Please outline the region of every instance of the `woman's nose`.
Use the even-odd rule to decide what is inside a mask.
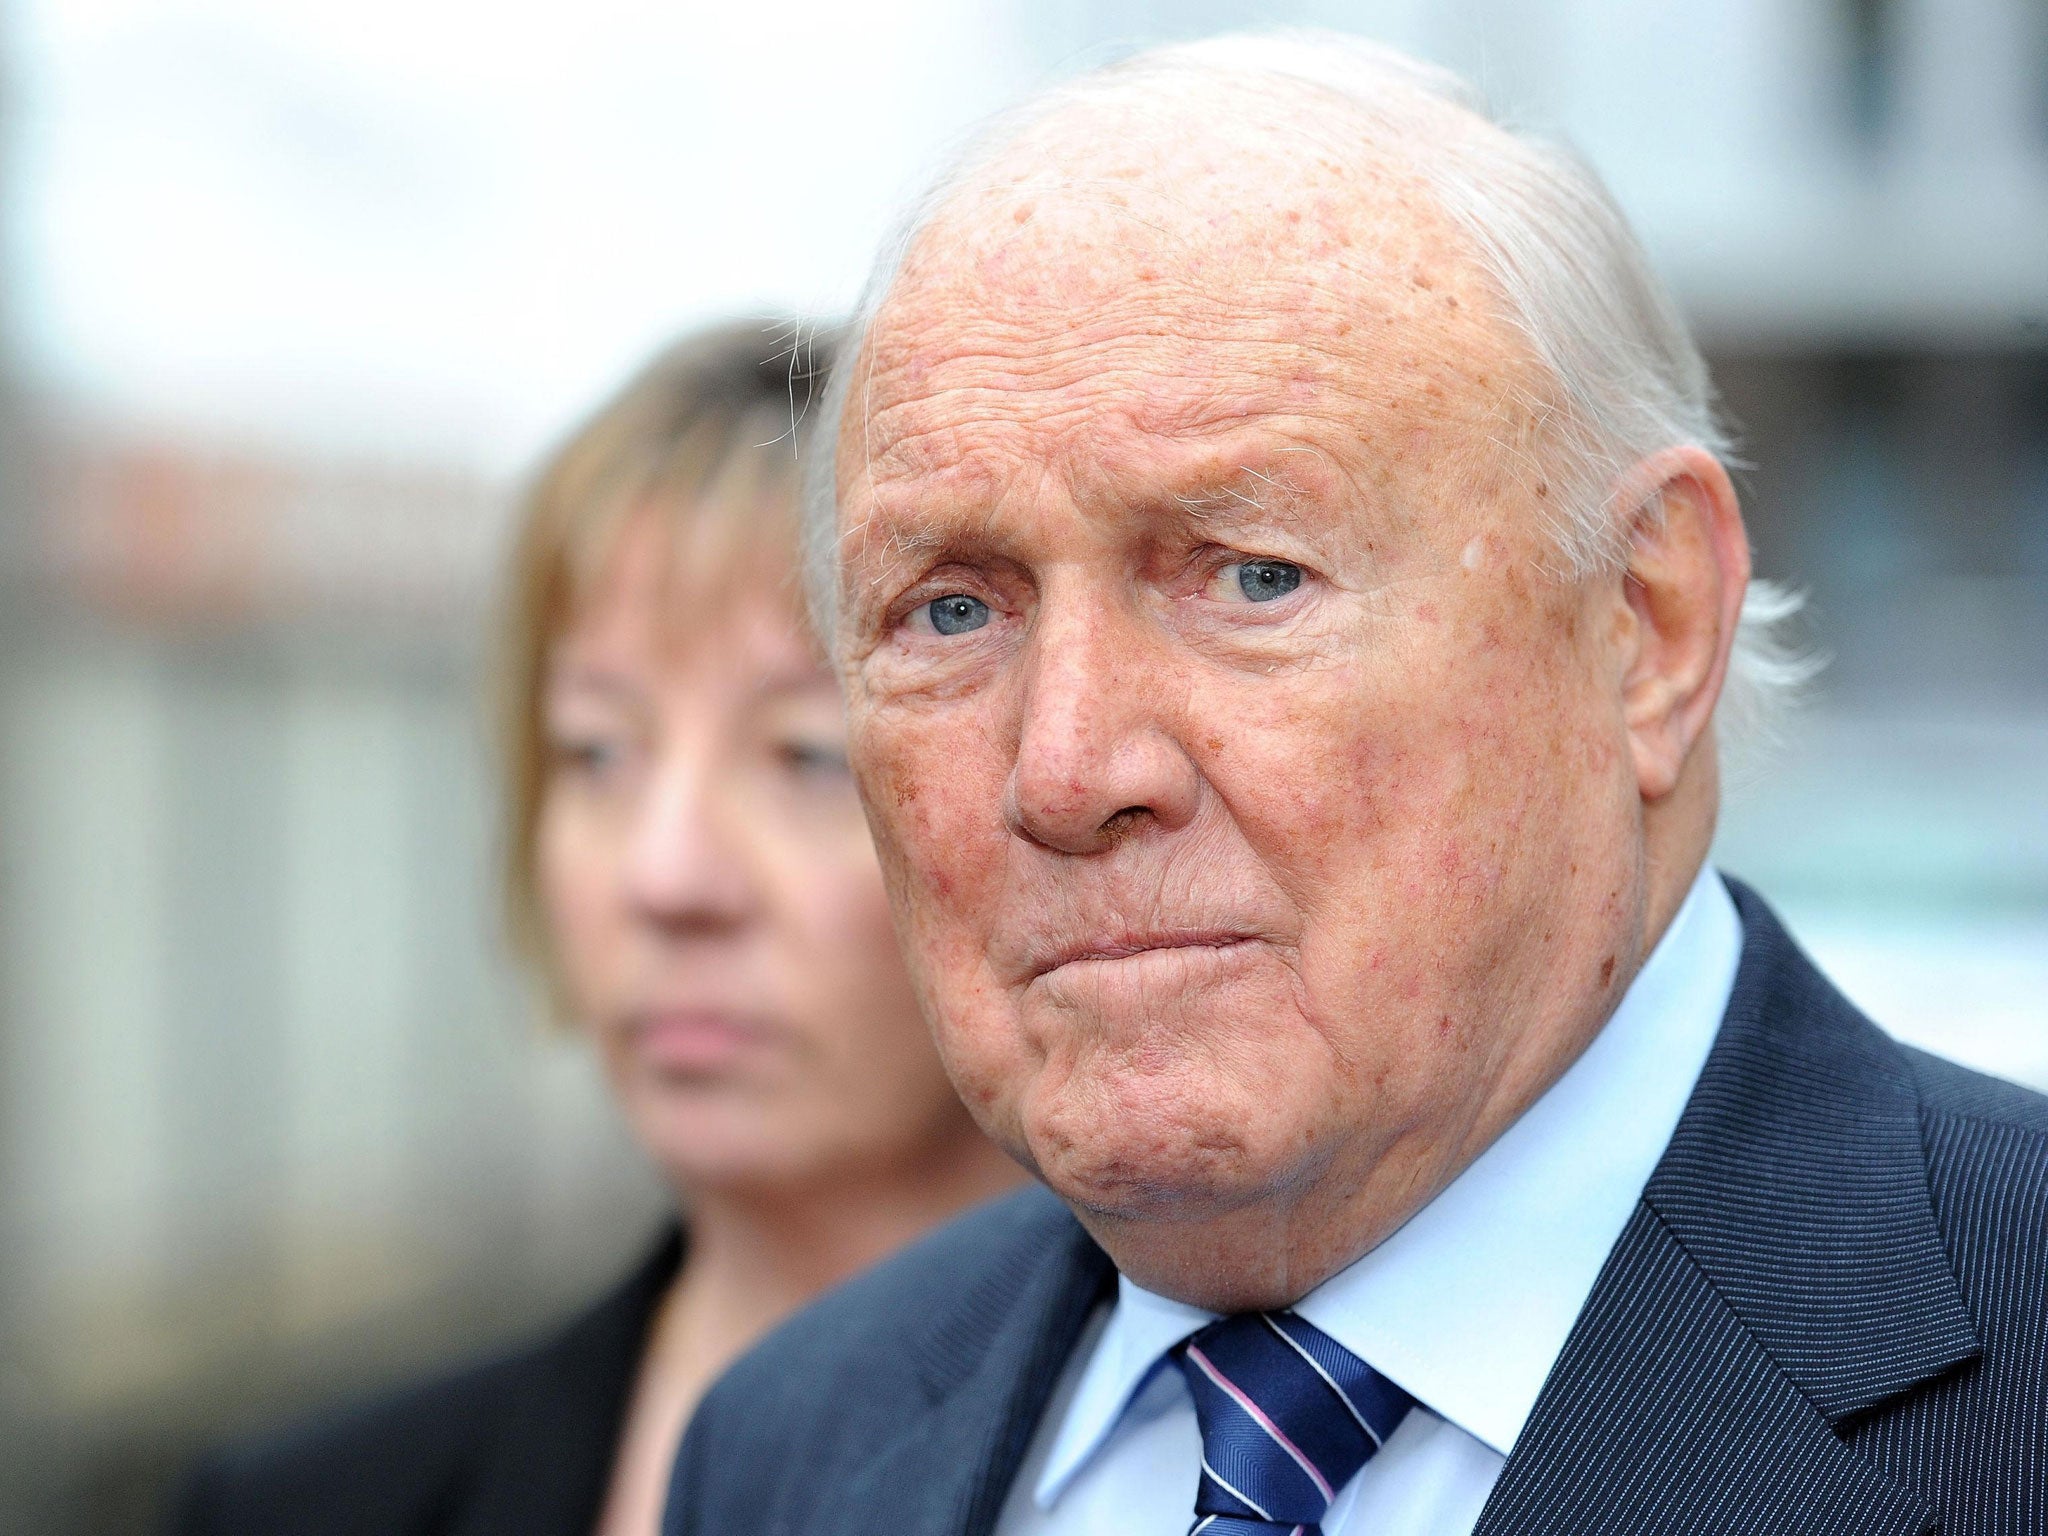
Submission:
[[[677,752],[656,762],[633,818],[625,852],[624,883],[629,904],[646,920],[668,927],[712,929],[734,925],[747,917],[752,897],[743,848],[723,807],[716,765],[703,758]]]

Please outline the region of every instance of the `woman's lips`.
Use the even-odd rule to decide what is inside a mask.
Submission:
[[[630,1026],[635,1052],[646,1065],[660,1072],[682,1074],[711,1072],[726,1068],[762,1051],[773,1042],[773,1033],[758,1020],[720,1010],[687,1008],[652,1011],[638,1015]]]

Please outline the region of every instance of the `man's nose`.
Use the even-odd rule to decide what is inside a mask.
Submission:
[[[1042,611],[1028,663],[1017,754],[1005,793],[1006,822],[1015,836],[1073,855],[1100,852],[1150,825],[1175,830],[1192,820],[1200,800],[1201,776],[1168,723],[1173,691],[1157,665],[1148,666],[1142,640],[1130,628],[1094,617],[1060,619]]]
[[[680,754],[656,763],[635,810],[629,830],[622,873],[627,900],[638,916],[663,926],[712,930],[736,925],[747,916],[752,896],[743,852],[721,807],[715,764]]]

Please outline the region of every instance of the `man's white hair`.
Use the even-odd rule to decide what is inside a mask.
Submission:
[[[860,350],[831,382],[805,472],[805,579],[821,636],[836,636],[838,537],[835,468],[839,426],[852,385],[868,365],[865,341],[913,242],[954,195],[1032,127],[1071,107],[1110,99],[1181,93],[1224,81],[1302,87],[1312,122],[1316,96],[1347,110],[1361,155],[1382,156],[1393,145],[1473,244],[1482,269],[1500,291],[1506,314],[1556,381],[1556,399],[1540,403],[1554,473],[1565,482],[1543,511],[1562,573],[1584,577],[1624,562],[1636,506],[1617,503],[1623,473],[1644,458],[1673,446],[1695,444],[1727,463],[1733,458],[1708,372],[1681,314],[1600,177],[1570,149],[1501,124],[1475,88],[1454,73],[1361,38],[1331,31],[1225,35],[1151,50],[1052,87],[991,119],[912,205],[879,255],[855,314],[851,335]],[[1800,606],[1799,596],[1767,581],[1753,579],[1746,594],[1719,716],[1723,736],[1741,744],[1764,734],[1781,701],[1810,677],[1813,665],[1785,644],[1779,631]],[[1500,131],[1457,132],[1447,109],[1459,109]]]

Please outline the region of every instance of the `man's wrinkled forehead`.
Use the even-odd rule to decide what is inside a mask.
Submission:
[[[927,472],[967,453],[979,435],[1084,425],[1098,411],[1116,412],[1139,431],[1180,437],[1227,429],[1253,415],[1336,409],[1348,397],[1373,394],[1391,371],[1413,379],[1492,366],[1501,335],[1482,322],[1493,309],[1469,247],[1401,152],[1345,145],[1342,132],[1260,95],[1220,126],[1215,102],[1096,101],[1038,123],[955,192],[913,242],[867,336],[851,432],[842,436],[840,470],[890,479]]]

